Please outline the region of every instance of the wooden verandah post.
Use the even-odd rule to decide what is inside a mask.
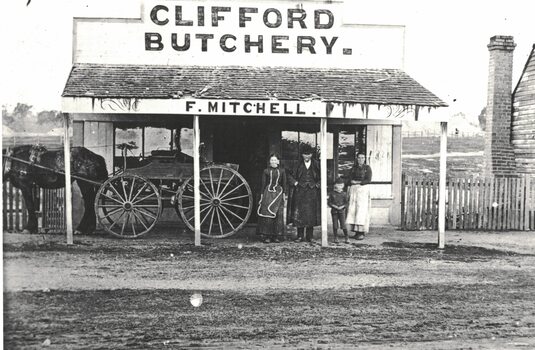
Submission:
[[[194,198],[194,226],[195,246],[201,246],[201,230],[200,207],[200,140],[199,115],[193,115],[193,158],[194,162],[193,167],[193,176]]]
[[[446,193],[446,171],[447,149],[447,122],[441,122],[440,152],[439,177],[439,192],[438,215],[438,249],[444,249],[445,245],[445,231],[446,199],[445,197]]]
[[[327,200],[327,118],[321,118],[320,123],[320,141],[321,157],[320,162],[321,192],[321,243],[322,247],[328,246],[328,229]]]
[[[73,234],[72,211],[72,193],[71,170],[71,160],[70,137],[70,118],[69,114],[65,113],[63,114],[64,120],[64,156],[65,178],[65,209],[66,231],[66,237],[68,246],[73,244]]]

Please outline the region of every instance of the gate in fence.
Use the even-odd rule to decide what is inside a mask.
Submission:
[[[446,181],[446,230],[535,230],[535,177],[524,176],[512,178],[501,177],[479,178],[451,178]],[[406,230],[438,230],[438,179],[402,175],[402,218],[401,229]]]
[[[44,189],[34,186],[32,191],[38,219],[38,227],[43,232],[65,232],[65,204],[64,189]],[[10,182],[7,181],[3,183],[3,231],[14,232],[22,231],[27,221],[27,212],[24,200],[20,190],[12,186]]]

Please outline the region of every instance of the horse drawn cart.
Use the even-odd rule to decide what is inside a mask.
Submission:
[[[100,186],[95,199],[95,212],[100,223],[107,232],[122,238],[135,238],[149,232],[156,224],[166,201],[172,205],[188,229],[194,230],[193,173],[193,164],[180,162],[175,155],[153,155],[147,164],[138,168],[127,169],[111,177]],[[238,172],[238,164],[225,164],[203,163],[200,172],[200,192],[201,236],[212,238],[222,238],[232,235],[243,227],[251,214],[253,201],[251,190],[247,182]]]
[[[179,151],[155,151],[136,168],[126,168],[126,152],[136,145],[123,144],[118,146],[123,152],[124,165],[122,169],[108,177],[104,182],[98,182],[76,175],[71,175],[74,179],[98,188],[94,200],[94,208],[97,220],[105,231],[120,238],[137,238],[147,233],[153,229],[165,208],[172,207],[190,230],[194,230],[194,211],[193,166],[190,157]],[[234,234],[248,222],[253,206],[253,198],[250,186],[239,172],[237,164],[201,162],[200,179],[200,209],[201,235],[208,238],[223,238]],[[4,158],[52,173],[63,174],[63,172],[46,167],[35,162],[13,157],[8,153]]]

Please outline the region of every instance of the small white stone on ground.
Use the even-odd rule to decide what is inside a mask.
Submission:
[[[190,303],[195,307],[199,307],[202,305],[203,299],[202,295],[200,293],[196,293],[192,295],[191,295],[190,299]]]

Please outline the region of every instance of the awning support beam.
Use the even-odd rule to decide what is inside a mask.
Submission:
[[[320,123],[320,144],[321,156],[320,160],[321,196],[321,243],[322,247],[328,247],[328,229],[327,202],[327,134],[327,118],[321,118]]]
[[[64,120],[64,155],[65,177],[65,211],[66,233],[66,238],[68,246],[73,244],[73,233],[72,210],[72,189],[71,166],[70,132],[70,118],[69,114],[65,113],[63,114]]]
[[[194,162],[193,171],[194,202],[194,226],[195,246],[201,246],[201,229],[200,206],[200,137],[199,116],[194,114],[193,119],[193,158]]]
[[[439,178],[439,185],[438,222],[438,249],[445,249],[445,233],[446,201],[445,194],[446,196],[446,176],[447,154],[447,122],[441,122],[440,150]]]

